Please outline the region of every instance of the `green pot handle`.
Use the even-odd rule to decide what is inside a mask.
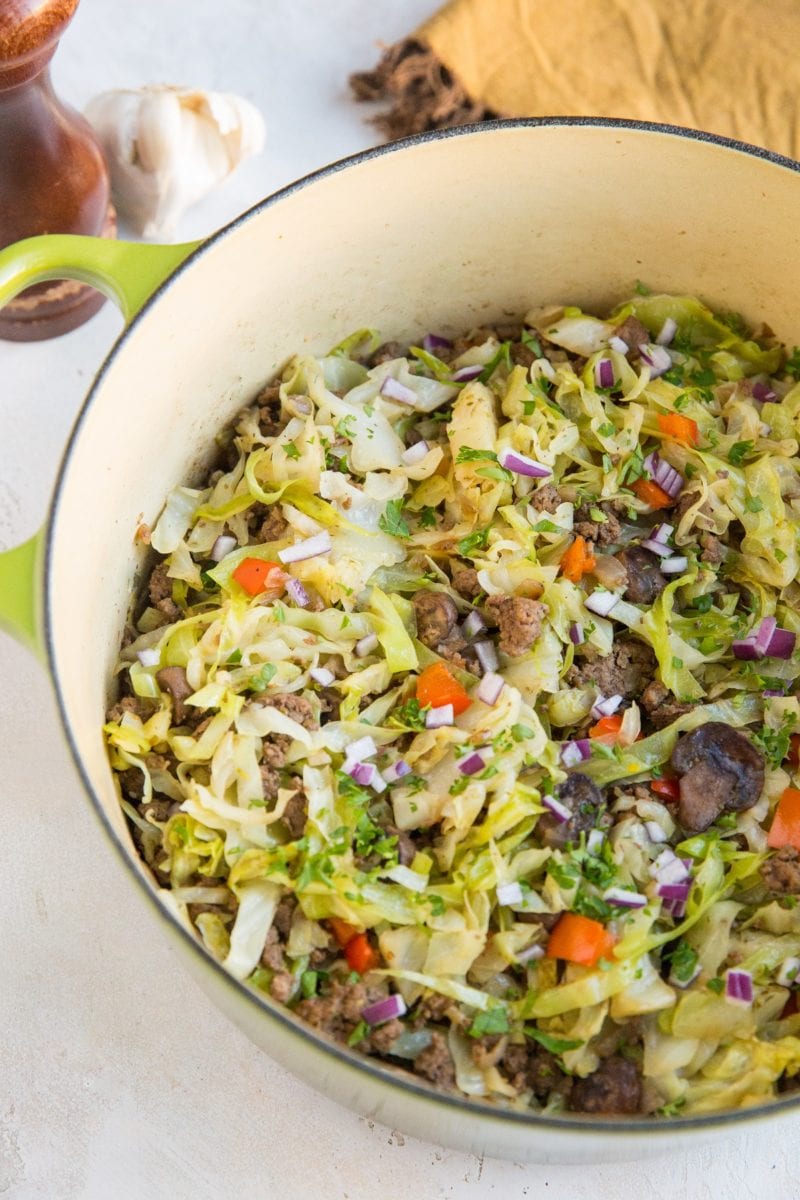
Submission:
[[[0,308],[31,285],[52,280],[71,279],[88,284],[105,294],[118,305],[127,325],[158,288],[201,243],[195,242],[172,245],[156,245],[59,234],[30,238],[0,250]],[[41,658],[45,658],[40,615],[42,549],[45,535],[43,529],[22,545],[0,554],[0,626]]]

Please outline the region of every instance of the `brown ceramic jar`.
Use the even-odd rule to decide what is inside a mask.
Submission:
[[[28,236],[46,233],[68,233],[113,236],[116,227],[110,202],[108,175],[100,147],[87,121],[57,98],[51,85],[49,64],[60,37],[77,8],[78,0],[0,0],[0,248]],[[0,337],[13,340],[36,340],[62,334],[81,324],[101,306],[105,297],[87,286],[73,281],[40,284],[27,290],[0,313]]]

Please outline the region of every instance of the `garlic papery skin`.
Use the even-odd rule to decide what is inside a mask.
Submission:
[[[92,98],[84,113],[100,139],[109,167],[113,199],[121,216],[144,237],[163,237],[171,235],[184,211],[228,177],[243,160],[262,151],[266,137],[263,116],[249,101],[230,93],[208,92],[173,86],[148,86],[138,89],[109,91]]]

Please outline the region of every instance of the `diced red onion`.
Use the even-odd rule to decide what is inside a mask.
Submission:
[[[648,902],[647,896],[641,893],[627,890],[621,887],[610,887],[603,894],[603,898],[608,902],[616,906],[634,909],[645,907]]]
[[[775,629],[770,640],[767,651],[767,656],[785,659],[789,659],[794,651],[796,640],[796,634],[791,631],[780,628]]]
[[[659,884],[675,884],[685,882],[690,876],[690,860],[679,858],[670,847],[666,847],[660,854],[651,866],[650,871]]]
[[[545,954],[545,950],[543,946],[538,943],[534,943],[529,946],[517,952],[516,959],[518,963],[524,963],[541,959]]]
[[[570,624],[569,635],[571,642],[575,645],[583,644],[585,640],[583,626],[577,622]]]
[[[454,721],[454,711],[452,703],[439,706],[433,707],[428,710],[426,714],[426,728],[433,729],[453,725]]]
[[[415,892],[420,893],[426,889],[428,882],[428,877],[417,872],[404,865],[398,865],[385,872],[386,877],[406,888]]]
[[[664,322],[660,331],[656,338],[656,344],[663,346],[668,346],[673,340],[678,328],[677,323],[673,318],[667,317]]]
[[[610,348],[619,353],[624,355],[628,353],[629,347],[627,343],[621,338],[616,335],[612,335],[608,340],[608,344]]]
[[[777,398],[777,393],[767,384],[761,381],[752,384],[751,393],[754,399],[762,403],[775,401]]]
[[[662,911],[671,915],[676,920],[680,920],[685,916],[686,908],[685,902],[680,900],[664,900],[662,903]]]
[[[482,678],[477,688],[476,694],[479,699],[489,706],[495,706],[505,685],[504,681],[501,676],[491,672],[487,672]]]
[[[377,635],[373,632],[366,635],[355,643],[354,649],[355,653],[358,657],[365,657],[376,650],[379,644]]]
[[[687,881],[676,883],[662,883],[657,886],[657,895],[662,898],[668,900],[687,901],[691,888],[691,881]]]
[[[291,577],[286,580],[286,591],[298,607],[308,607],[310,603],[310,598],[305,588],[299,579]]]
[[[155,648],[144,648],[136,652],[140,663],[143,667],[148,668],[159,665],[161,658],[161,651]]]
[[[800,957],[795,956],[791,956],[784,959],[776,976],[776,982],[782,986],[790,986],[800,984]]]
[[[461,773],[466,776],[470,776],[483,770],[486,766],[486,750],[476,750],[470,752],[458,761],[456,765]]]
[[[650,367],[651,378],[657,378],[672,367],[672,359],[670,353],[665,347],[652,343],[645,343],[638,346],[642,361]]]
[[[387,787],[387,784],[380,772],[376,768],[370,784],[374,791],[381,793],[385,791]]]
[[[453,347],[452,341],[440,335],[433,333],[427,333],[422,340],[422,347],[431,354],[438,349],[448,349]]]
[[[592,829],[588,834],[586,840],[586,848],[589,853],[593,855],[597,855],[601,848],[605,839],[602,830],[596,829]]]
[[[403,384],[391,376],[387,376],[381,386],[380,391],[381,395],[389,399],[397,401],[412,406],[416,404],[417,396],[413,389]]]
[[[762,696],[765,698],[779,698],[785,696],[785,690],[777,689],[767,689],[762,692]]]
[[[726,1001],[748,1005],[753,1003],[753,987],[752,976],[750,972],[742,969],[729,969],[726,973],[725,979],[726,983]]]
[[[332,671],[324,667],[317,667],[309,669],[309,675],[323,687],[327,687],[334,683],[336,677]]]
[[[499,660],[494,646],[492,642],[487,640],[473,642],[473,648],[477,656],[484,674],[495,672],[499,664]]]
[[[660,569],[663,574],[679,574],[687,570],[688,564],[688,560],[686,556],[676,555],[663,559],[660,565]]]
[[[430,449],[426,440],[420,440],[401,453],[401,461],[408,466],[416,465],[424,459]]]
[[[655,481],[670,497],[674,499],[679,495],[683,488],[685,481],[682,475],[674,468],[670,464],[666,463],[662,459]]]
[[[473,637],[486,630],[486,625],[480,613],[476,610],[472,610],[465,619],[462,626],[463,632],[467,637]]]
[[[545,478],[553,475],[551,470],[527,456],[519,453],[508,447],[500,451],[498,455],[498,463],[505,469],[517,474],[534,478]]]
[[[666,523],[662,523],[655,529],[651,533],[652,540],[659,543],[667,543],[674,532],[674,527]]]
[[[585,607],[596,614],[603,617],[609,616],[613,609],[619,601],[620,597],[612,592],[600,589],[597,589],[584,599],[584,603]]]
[[[605,389],[613,387],[614,383],[614,369],[611,360],[606,358],[601,358],[595,363],[594,374],[597,387]]]
[[[732,642],[732,652],[738,660],[751,660],[765,657],[790,658],[795,649],[796,635],[791,631],[778,627],[775,617],[764,617],[757,631],[746,638]]]
[[[647,821],[643,823],[651,842],[658,844],[666,842],[669,840],[668,836],[657,822],[653,821]]]
[[[589,759],[591,755],[591,744],[589,739],[579,739],[566,742],[561,749],[561,760],[564,766],[571,767]]]
[[[643,460],[643,466],[656,484],[662,488],[670,497],[675,498],[683,488],[685,481],[678,471],[659,456],[657,452],[652,452]]]
[[[371,785],[377,772],[377,769],[374,764],[355,761],[351,762],[346,761],[344,767],[345,772],[361,786],[367,786]]]
[[[450,378],[452,382],[459,382],[461,383],[470,381],[478,377],[484,371],[484,366],[480,364],[476,364],[462,367],[453,372]]]
[[[217,537],[210,552],[210,557],[214,562],[219,562],[237,547],[237,539],[233,536],[224,534]]]
[[[541,798],[541,802],[560,823],[566,823],[573,815],[571,809],[558,800],[556,797],[550,794],[544,794]]]
[[[519,882],[515,881],[498,886],[496,890],[497,901],[502,905],[507,905],[520,904],[523,899],[523,895],[521,886]]]
[[[332,548],[331,534],[325,530],[318,534],[300,541],[291,546],[278,551],[278,558],[284,563],[303,561],[329,552]]]
[[[370,736],[366,735],[351,743],[345,750],[345,758],[346,762],[359,762],[373,757],[377,755],[377,747],[374,741]]]
[[[591,714],[596,720],[613,715],[617,710],[623,701],[623,695],[617,694],[607,698],[600,695],[597,699],[591,709]]]
[[[665,559],[671,556],[673,552],[673,547],[667,545],[662,542],[657,541],[653,538],[649,538],[641,541],[641,546],[651,552]]]
[[[759,654],[753,638],[745,638],[747,639],[733,641],[731,645],[732,652],[734,657],[742,661],[750,661],[755,660],[763,656]]]
[[[394,993],[386,998],[365,1007],[361,1012],[362,1019],[370,1026],[380,1025],[403,1016],[407,1010],[406,1004],[402,996],[398,993]]]
[[[760,656],[763,656],[767,654],[771,639],[777,627],[777,619],[773,616],[768,616],[763,618],[755,635],[754,640],[754,644]]]
[[[404,759],[400,759],[384,769],[382,773],[385,780],[389,783],[393,783],[398,781],[412,772],[412,768]]]

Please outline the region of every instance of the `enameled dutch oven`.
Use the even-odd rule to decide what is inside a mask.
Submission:
[[[92,283],[120,303],[128,324],[92,385],[63,457],[45,527],[37,537],[0,557],[0,623],[36,650],[51,672],[66,738],[88,795],[128,874],[205,990],[270,1056],[341,1103],[406,1132],[463,1150],[531,1161],[596,1161],[639,1157],[739,1129],[744,1121],[790,1119],[799,1112],[800,1095],[757,1109],[672,1121],[536,1117],[443,1095],[319,1037],[279,1006],[226,975],[163,905],[140,865],[121,814],[100,732],[129,599],[142,563],[133,535],[141,520],[153,523],[172,484],[199,480],[215,434],[298,349],[325,350],[355,328],[372,325],[398,341],[432,328],[445,333],[520,315],[533,305],[563,301],[601,310],[631,293],[637,278],[660,290],[692,293],[754,321],[765,319],[790,345],[800,340],[800,165],[764,151],[675,128],[612,121],[545,119],[499,123],[423,136],[334,164],[275,194],[202,244],[160,247],[60,236],[32,239],[0,252],[0,304],[33,282],[68,277]]]

